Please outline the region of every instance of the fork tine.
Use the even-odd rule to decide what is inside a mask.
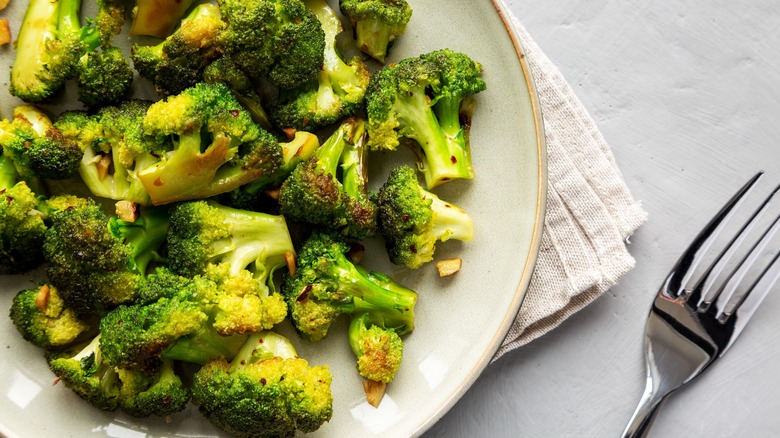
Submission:
[[[690,280],[698,266],[703,261],[699,255],[707,252],[717,238],[723,227],[731,218],[732,214],[743,201],[745,197],[764,173],[761,171],[756,174],[732,196],[732,197],[699,233],[682,255],[671,271],[662,288],[675,297],[679,297],[685,293],[685,287]]]
[[[780,217],[776,217],[772,223],[748,251],[742,251],[745,255],[723,281],[718,282],[720,275],[731,259],[740,249],[745,239],[757,221],[766,212],[780,190],[779,184],[760,204],[725,247],[701,279],[695,290],[699,294],[691,297],[689,301],[695,304],[699,311],[706,311],[719,296],[726,298],[718,301],[720,310],[728,302],[736,289],[763,249],[771,239],[770,233],[774,234],[773,228]],[[715,287],[716,282],[722,286]]]

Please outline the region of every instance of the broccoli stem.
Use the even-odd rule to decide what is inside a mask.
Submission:
[[[9,189],[17,183],[18,179],[18,175],[15,167],[12,161],[6,157],[0,154],[0,190],[4,190]]]
[[[346,144],[341,157],[342,177],[342,185],[345,192],[353,199],[359,199],[365,195],[366,189],[367,172],[366,159],[366,148],[362,146],[365,138],[365,131],[363,122],[351,126],[354,128],[350,134],[351,140]]]
[[[79,35],[79,39],[84,46],[86,52],[94,51],[100,44],[100,35],[96,28],[92,26],[82,26],[80,22],[79,11],[81,6],[82,0],[60,0],[60,6],[58,12],[58,30],[64,34],[70,34]]]
[[[323,71],[320,75],[320,84],[330,84],[326,87],[320,86],[320,99],[326,99],[323,88],[327,90],[329,96],[333,96],[333,86],[344,94],[349,95],[358,88],[362,88],[352,67],[345,63],[339,55],[336,45],[336,36],[344,30],[339,18],[324,0],[305,0],[306,8],[313,12],[320,22],[325,35],[325,44],[323,64]],[[320,106],[324,108],[329,106]]]
[[[451,238],[462,241],[469,241],[473,239],[474,229],[473,220],[465,211],[458,207],[442,200],[436,195],[421,189],[424,197],[432,200],[431,209],[434,211],[432,232],[438,239],[443,242]]]
[[[424,156],[420,156],[420,168],[424,175],[427,188],[432,188],[452,179],[469,179],[474,177],[469,148],[463,136],[452,137],[446,133],[441,124],[439,117],[443,117],[446,127],[451,129],[453,112],[446,102],[435,111],[431,106],[424,90],[414,90],[408,93],[404,93],[395,104],[399,107],[405,135],[417,142]],[[453,115],[457,118],[459,112],[456,108]]]
[[[241,367],[275,357],[279,357],[283,359],[297,358],[297,353],[292,344],[287,338],[270,331],[263,331],[248,336],[246,341],[231,362],[231,367],[235,369]]]
[[[197,332],[192,335],[183,338],[179,338],[176,342],[163,351],[160,357],[164,360],[179,360],[192,363],[203,364],[212,359],[223,357],[230,361],[240,350],[247,338],[247,335],[237,335],[223,336],[218,334],[211,324],[204,324]]]
[[[388,46],[391,40],[391,34],[387,25],[378,16],[368,15],[360,18],[355,24],[355,29],[356,43],[360,50],[381,62],[384,63]]]
[[[333,264],[329,268],[339,287],[346,295],[359,298],[352,303],[355,309],[384,309],[388,311],[388,316],[401,319],[402,318],[413,317],[413,309],[416,302],[416,294],[410,291],[403,291],[399,288],[394,290],[387,289],[374,282],[369,273],[351,262],[342,254],[334,256]]]

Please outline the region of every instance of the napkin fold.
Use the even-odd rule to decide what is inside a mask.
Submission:
[[[493,360],[512,350],[528,343],[555,328],[570,316],[598,298],[630,270],[635,263],[626,246],[628,237],[645,221],[647,215],[630,193],[607,142],[560,72],[532,39],[516,17],[512,17],[527,62],[535,82],[544,125],[548,157],[548,182],[547,207],[540,250],[531,282],[518,315]]]

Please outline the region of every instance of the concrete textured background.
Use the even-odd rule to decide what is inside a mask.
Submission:
[[[642,341],[645,318],[657,287],[682,250],[730,194],[760,168],[773,183],[780,181],[780,124],[775,122],[780,114],[780,15],[775,2],[767,0],[659,2],[580,0],[545,2],[507,0],[507,4],[572,85],[610,143],[631,191],[649,213],[649,220],[631,239],[630,249],[638,264],[617,286],[554,331],[490,365],[458,404],[426,433],[423,437],[619,437],[644,388]],[[649,435],[659,437],[780,437],[780,376],[775,372],[780,350],[780,293],[769,296],[732,350],[696,382],[677,392],[665,406]]]

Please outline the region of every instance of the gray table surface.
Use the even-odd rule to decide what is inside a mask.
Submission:
[[[780,112],[780,11],[773,0],[714,2],[694,0],[684,2],[580,0],[561,0],[553,2],[509,0],[508,5],[571,84],[609,141],[630,189],[649,214],[649,220],[631,239],[630,250],[638,264],[619,284],[554,331],[490,365],[457,405],[423,436],[427,437],[619,437],[644,387],[642,341],[645,317],[659,283],[685,246],[722,202],[757,169],[767,170],[767,180],[780,181],[780,125],[776,121]],[[732,350],[699,380],[675,393],[657,419],[651,437],[780,437],[780,376],[776,371],[780,347],[780,292],[769,296]]]

